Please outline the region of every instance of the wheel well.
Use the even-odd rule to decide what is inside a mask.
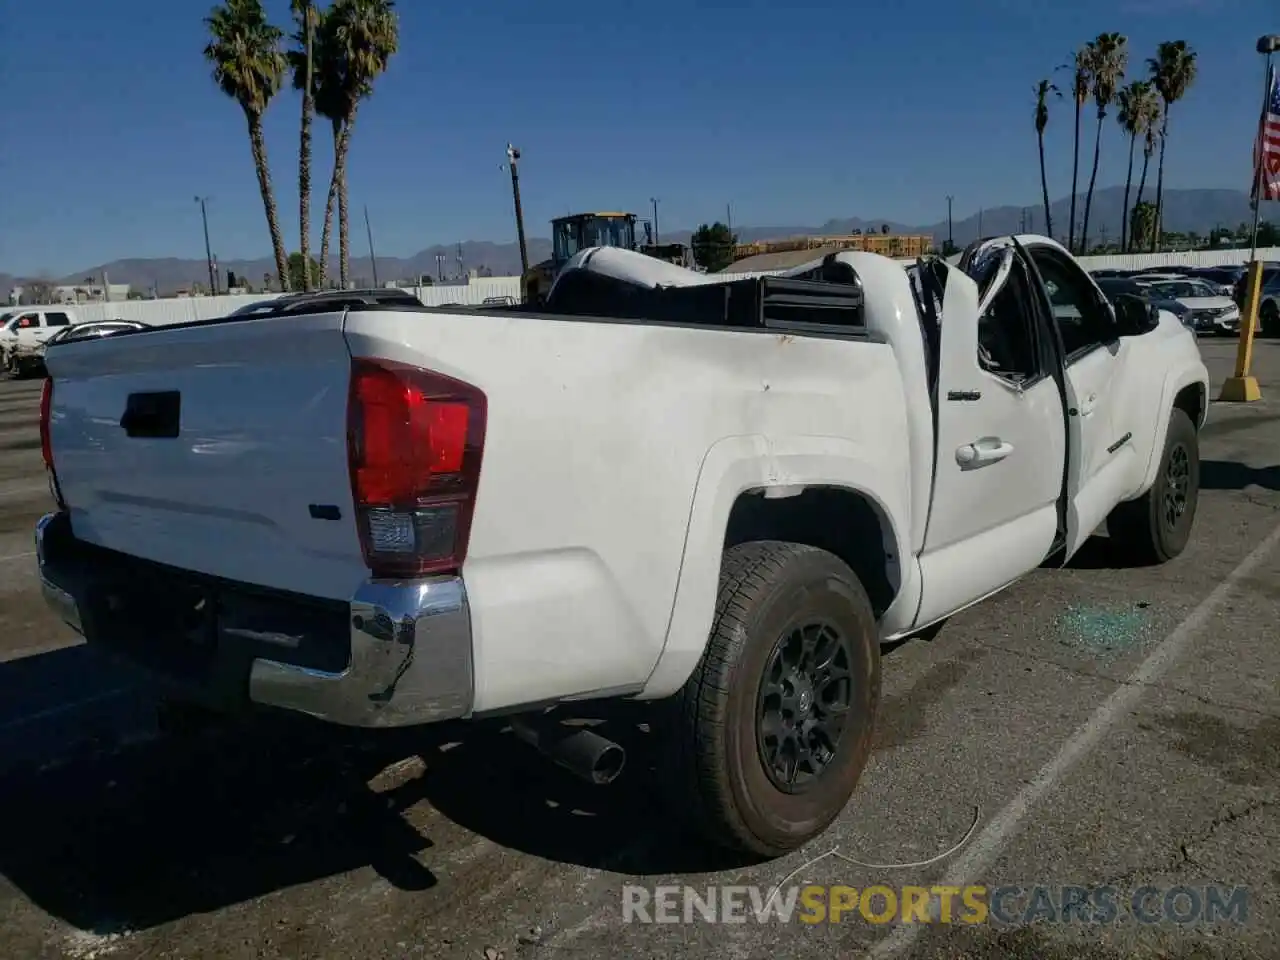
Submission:
[[[1203,384],[1197,382],[1184,387],[1175,397],[1173,405],[1175,409],[1183,410],[1190,418],[1193,424],[1198,430],[1202,422],[1202,418],[1205,412],[1205,392]]]
[[[724,545],[726,549],[746,542],[772,540],[800,543],[826,550],[840,558],[854,571],[865,589],[877,618],[889,608],[901,584],[901,574],[893,528],[878,504],[860,492],[845,487],[806,487],[799,495],[767,500],[760,490],[748,491],[739,496],[730,512]]]

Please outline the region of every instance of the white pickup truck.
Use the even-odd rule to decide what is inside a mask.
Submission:
[[[978,242],[953,264],[930,258],[911,267],[868,253],[838,253],[780,276],[726,281],[617,249],[584,250],[567,265],[540,311],[292,303],[288,314],[187,323],[50,351],[41,423],[44,453],[59,509],[40,521],[35,542],[47,601],[89,640],[145,666],[196,702],[231,709],[254,704],[294,710],[344,725],[381,727],[506,716],[523,737],[588,780],[608,781],[621,769],[622,748],[586,728],[555,728],[556,706],[599,697],[650,700],[673,791],[711,840],[763,856],[780,855],[822,832],[849,800],[867,760],[881,687],[880,644],[920,632],[1042,566],[1064,564],[1105,520],[1115,548],[1144,563],[1170,560],[1185,548],[1196,508],[1199,473],[1197,435],[1207,413],[1207,374],[1190,331],[1137,298],[1108,303],[1083,269],[1051,239],[1025,235]]]

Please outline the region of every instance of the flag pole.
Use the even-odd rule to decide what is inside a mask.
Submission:
[[[1250,374],[1254,333],[1257,322],[1259,294],[1261,285],[1262,265],[1257,258],[1257,240],[1264,189],[1265,167],[1265,130],[1274,81],[1273,70],[1273,54],[1280,46],[1280,36],[1268,35],[1259,38],[1256,45],[1257,53],[1265,54],[1264,89],[1255,149],[1253,196],[1253,217],[1249,263],[1246,275],[1237,356],[1234,374],[1224,381],[1219,400],[1230,402],[1253,402],[1261,399],[1260,388],[1256,378]]]
[[[1260,210],[1263,191],[1265,146],[1264,142],[1264,132],[1271,92],[1274,80],[1273,75],[1272,52],[1267,50],[1264,73],[1264,93],[1259,125],[1254,168],[1253,199],[1253,216],[1251,234],[1250,263],[1256,262],[1257,238],[1260,222]]]

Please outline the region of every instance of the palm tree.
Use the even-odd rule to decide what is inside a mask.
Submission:
[[[282,32],[267,21],[261,0],[225,0],[222,6],[216,7],[205,20],[211,38],[204,50],[204,56],[213,66],[213,79],[223,93],[237,101],[246,117],[253,158],[272,241],[278,276],[282,289],[287,290],[287,262],[271,182],[262,119],[267,105],[281,88],[286,68],[285,57],[281,50]]]
[[[1100,140],[1107,109],[1115,99],[1117,89],[1128,65],[1127,37],[1113,32],[1100,34],[1087,47],[1090,52],[1091,91],[1097,110],[1097,121],[1092,169],[1087,193],[1081,232],[1081,249],[1085,254],[1088,250],[1088,231],[1093,194],[1095,189],[1100,157]]]
[[[287,53],[287,59],[292,72],[293,88],[302,92],[302,108],[300,130],[299,171],[299,216],[301,280],[302,289],[310,290],[312,286],[310,240],[311,148],[311,122],[314,111],[314,99],[316,80],[314,39],[318,25],[318,12],[311,0],[291,0],[291,11],[297,28],[293,38],[296,46]]]
[[[1144,138],[1143,165],[1134,208],[1135,214],[1138,206],[1143,204],[1143,199],[1150,163],[1160,139],[1160,130],[1162,110],[1161,102],[1152,89],[1147,106],[1147,114],[1144,123]],[[1135,242],[1136,236],[1136,226],[1132,232],[1130,246],[1148,246],[1152,233],[1143,234],[1144,239],[1140,244]],[[1148,204],[1153,211],[1155,206]]]
[[[1035,88],[1036,101],[1035,116],[1035,126],[1038,142],[1040,171],[1045,218],[1045,236],[1053,237],[1045,160],[1044,134],[1049,118],[1049,96],[1061,98],[1061,91],[1050,79],[1046,78],[1039,81]]]
[[[340,285],[347,287],[349,268],[349,223],[347,197],[346,164],[352,130],[360,104],[372,94],[374,81],[385,71],[390,58],[398,50],[398,23],[393,0],[335,0],[325,20],[324,38],[321,44],[326,62],[321,71],[329,75],[334,103],[325,103],[325,108],[337,115],[334,168],[326,203],[326,228],[322,238],[322,260],[327,257],[330,226],[330,210],[336,198],[338,206],[340,257]]]
[[[1134,205],[1132,222],[1133,238],[1136,245],[1144,245],[1150,242],[1150,236],[1154,232],[1155,222],[1155,206],[1148,202],[1139,201]]]
[[[332,7],[319,14],[314,49],[316,73],[315,109],[317,114],[330,122],[333,151],[336,162],[344,118],[348,114],[344,92],[345,80],[344,66],[337,55],[337,43],[335,35],[336,18]],[[322,232],[318,285],[323,286],[330,266],[329,255],[336,194],[331,177],[330,189],[327,193]]]
[[[1129,252],[1129,234],[1128,227],[1134,156],[1138,137],[1146,135],[1150,125],[1152,105],[1158,110],[1158,100],[1148,81],[1139,81],[1130,83],[1118,91],[1117,98],[1118,107],[1117,121],[1129,140],[1128,164],[1122,213],[1122,231],[1120,245],[1121,252]]]
[[[1077,50],[1074,56],[1073,91],[1075,106],[1075,118],[1073,148],[1073,163],[1072,186],[1070,201],[1068,240],[1068,250],[1075,252],[1075,234],[1079,152],[1081,117],[1084,105],[1089,97],[1091,86],[1091,52],[1087,45]]]
[[[1156,56],[1147,60],[1153,86],[1160,95],[1163,106],[1162,123],[1159,138],[1160,146],[1155,207],[1155,225],[1151,235],[1150,251],[1155,252],[1159,246],[1163,220],[1163,179],[1170,107],[1184,96],[1197,76],[1197,55],[1184,40],[1161,42],[1158,46]]]

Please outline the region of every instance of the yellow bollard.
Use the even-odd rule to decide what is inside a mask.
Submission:
[[[1225,379],[1219,400],[1227,402],[1253,402],[1261,399],[1260,388],[1256,378],[1250,374],[1254,331],[1257,323],[1258,307],[1261,285],[1262,265],[1260,261],[1254,260],[1249,263],[1246,279],[1244,305],[1242,311],[1237,359],[1234,375]]]

